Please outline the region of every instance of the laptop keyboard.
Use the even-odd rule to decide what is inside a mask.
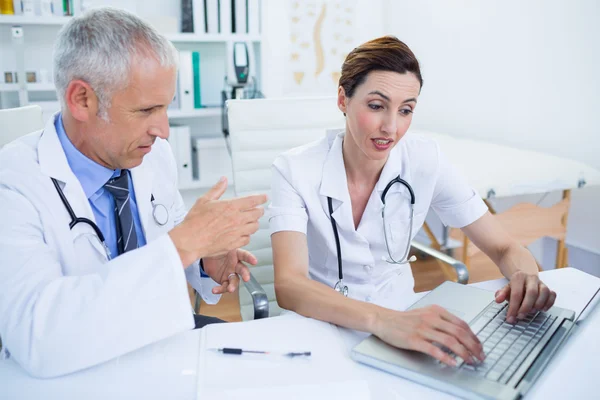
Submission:
[[[483,350],[486,356],[485,361],[475,365],[469,365],[457,356],[458,367],[474,372],[488,379],[502,383],[507,383],[523,362],[539,342],[545,333],[557,317],[543,312],[530,313],[522,320],[513,325],[505,322],[508,306],[508,302],[498,304],[494,303],[489,306],[485,312],[472,327],[483,346]]]

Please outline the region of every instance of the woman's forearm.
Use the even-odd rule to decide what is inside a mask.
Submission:
[[[385,312],[384,308],[368,303],[345,297],[326,285],[303,276],[298,276],[293,278],[276,280],[275,288],[279,305],[286,309],[293,311],[304,316],[328,322],[351,329],[374,333],[381,314]]]
[[[501,254],[498,260],[495,260],[501,271],[506,278],[510,279],[515,272],[522,271],[528,274],[536,274],[539,272],[536,260],[528,249],[515,242],[515,243],[505,249]]]

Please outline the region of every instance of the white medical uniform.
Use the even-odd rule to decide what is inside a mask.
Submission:
[[[308,244],[310,277],[333,288],[338,280],[338,262],[334,234],[330,220],[327,198],[332,197],[333,213],[339,233],[342,258],[344,282],[349,287],[349,297],[398,310],[406,309],[413,293],[414,281],[409,264],[393,264],[386,262],[389,258],[386,248],[383,227],[381,195],[389,181],[399,176],[413,187],[415,199],[412,237],[408,238],[410,211],[410,196],[405,186],[395,183],[386,195],[386,220],[392,253],[396,261],[402,257],[407,245],[423,224],[431,206],[445,225],[461,228],[480,218],[487,210],[485,203],[440,153],[437,142],[421,135],[408,133],[392,150],[369,200],[357,229],[355,229],[342,151],[344,130],[328,131],[326,137],[318,141],[289,151],[279,156],[273,163],[272,202],[269,208],[271,232],[294,231],[306,234]]]
[[[217,284],[210,279],[200,277],[198,263],[184,269],[177,251],[167,232],[183,220],[186,210],[177,186],[176,166],[168,141],[157,139],[151,151],[131,173],[139,214],[147,245],[108,261],[105,251],[94,231],[88,224],[80,223],[69,230],[70,217],[51,180],[56,177],[76,215],[95,221],[92,209],[81,185],[69,166],[55,129],[55,115],[42,131],[27,135],[5,146],[0,152],[0,302],[0,335],[11,356],[32,375],[42,377],[57,376],[91,366],[194,327],[194,322],[186,285],[186,277],[208,304],[220,299],[210,291]],[[156,204],[165,205],[170,215],[167,224],[161,227],[153,219],[152,194]]]

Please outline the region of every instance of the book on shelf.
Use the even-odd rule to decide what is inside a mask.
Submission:
[[[193,0],[181,0],[181,33],[194,33],[194,23]]]
[[[247,0],[232,0],[233,17],[232,29],[233,33],[240,34],[244,34],[248,33],[247,26]]]
[[[204,34],[207,32],[206,27],[206,20],[205,11],[204,0],[192,0],[192,4],[193,12],[192,10],[193,18],[193,32],[196,34]]]
[[[223,34],[232,34],[232,5],[231,0],[221,0],[219,4],[220,8],[219,12],[220,24],[220,32]]]
[[[247,0],[248,26],[248,34],[259,34],[261,31],[261,0]]]
[[[206,5],[205,13],[206,17],[207,33],[212,34],[217,34],[220,32],[219,25],[219,0],[205,0],[205,7]]]

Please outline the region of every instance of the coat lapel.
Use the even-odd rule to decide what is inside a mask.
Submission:
[[[141,223],[147,243],[155,237],[155,230],[156,224],[152,223],[152,206],[151,201],[153,181],[151,172],[148,157],[144,157],[142,163],[137,167],[131,169],[131,174],[136,198],[136,202]]]
[[[86,218],[95,223],[95,217],[88,200],[82,187],[77,178],[73,173],[69,165],[63,148],[58,137],[55,126],[56,118],[60,117],[60,113],[56,113],[47,123],[41,136],[38,145],[38,156],[41,172],[50,178],[53,178],[57,180],[69,204],[78,218]],[[96,235],[92,227],[84,223],[80,223],[72,229],[74,237],[86,234]],[[94,248],[104,257],[106,257],[105,251],[98,240],[92,240],[91,242]]]
[[[344,130],[337,130],[328,132],[328,138],[331,144],[330,148],[323,167],[323,172],[320,189],[321,200],[326,214],[329,215],[329,211],[327,197],[332,197],[333,216],[341,230],[350,232],[355,230],[353,220],[351,203],[348,188],[346,172],[343,158],[342,147]]]

